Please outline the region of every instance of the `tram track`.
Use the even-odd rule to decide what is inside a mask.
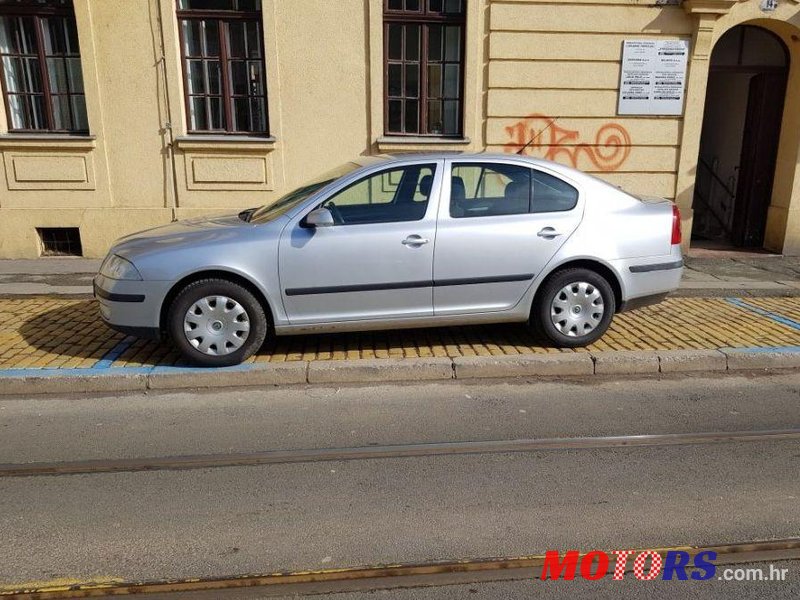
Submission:
[[[0,464],[0,478],[116,473],[122,472],[167,471],[284,464],[464,455],[471,454],[496,454],[547,451],[654,447],[688,445],[703,445],[748,442],[800,441],[800,428],[773,430],[691,433],[558,438],[522,439],[427,443],[314,449],[270,450],[255,452],[182,455],[159,457],[104,459]]]

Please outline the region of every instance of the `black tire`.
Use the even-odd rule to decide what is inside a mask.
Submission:
[[[231,366],[241,363],[260,349],[267,335],[268,323],[263,306],[251,292],[241,285],[222,279],[203,279],[190,284],[180,291],[171,304],[167,316],[167,329],[173,342],[185,358],[199,366],[216,367]],[[201,351],[190,342],[184,331],[184,321],[190,308],[196,303],[209,296],[224,296],[239,304],[244,310],[250,327],[242,346],[228,353],[212,354]]]
[[[568,268],[550,275],[539,292],[531,313],[530,325],[538,334],[558,347],[568,348],[581,347],[591,344],[604,335],[611,323],[616,310],[615,296],[610,284],[605,278],[594,271],[584,268]],[[577,325],[570,327],[572,323],[566,320],[560,331],[551,318],[551,307],[556,296],[565,288],[573,284],[577,285],[580,283],[586,283],[599,292],[603,306],[603,313],[595,327],[583,335],[577,329]]]

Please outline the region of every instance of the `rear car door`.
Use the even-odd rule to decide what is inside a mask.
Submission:
[[[319,205],[329,209],[334,215],[334,226],[313,228],[305,225],[302,216],[296,218],[283,232],[280,243],[279,269],[284,306],[291,324],[320,323],[361,320],[432,316],[432,267],[436,224],[437,196],[434,191],[440,188],[444,161],[428,160],[376,169],[343,189],[334,192]]]
[[[510,159],[483,160],[477,159],[447,160],[439,213],[434,264],[434,314],[440,315],[491,312],[511,309],[518,303],[535,278],[579,225],[583,213],[582,198],[576,186],[546,169],[532,169],[530,163]]]

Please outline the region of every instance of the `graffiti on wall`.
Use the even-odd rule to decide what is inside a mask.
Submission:
[[[533,114],[513,125],[504,127],[510,139],[504,148],[506,152],[514,153],[529,143],[524,153],[539,155],[548,160],[557,161],[563,154],[573,167],[577,167],[581,155],[585,155],[598,170],[606,172],[618,170],[629,158],[631,151],[631,138],[629,133],[622,125],[612,122],[603,125],[597,132],[592,142],[581,142],[579,131],[566,129],[558,125],[557,118],[539,114]]]

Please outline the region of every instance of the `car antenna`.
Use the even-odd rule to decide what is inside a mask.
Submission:
[[[546,127],[540,131],[535,135],[521,148],[515,154],[522,155],[528,147],[536,141],[539,137],[553,126],[560,117],[554,117]]]

